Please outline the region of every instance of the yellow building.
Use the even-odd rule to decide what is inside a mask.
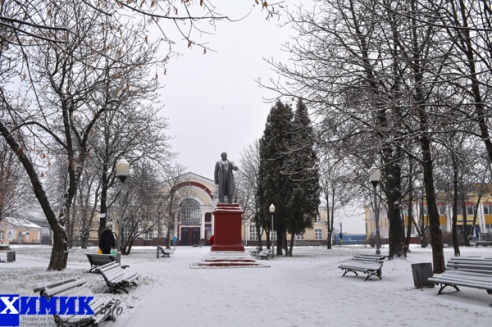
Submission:
[[[492,195],[488,193],[481,197],[481,200],[477,208],[477,203],[478,197],[474,194],[468,194],[466,203],[466,223],[468,228],[472,228],[474,217],[476,211],[476,229],[472,236],[477,239],[492,239]],[[440,226],[443,233],[450,233],[452,230],[452,205],[442,201],[437,203],[439,215]],[[415,202],[413,209],[413,213],[414,221],[420,226],[429,226],[429,220],[427,208],[427,202],[421,200]],[[383,244],[389,238],[389,221],[387,215],[386,207],[381,207],[379,215],[380,235]],[[366,228],[368,237],[375,234],[376,227],[374,210],[369,205],[365,211]],[[459,233],[462,233],[464,224],[464,216],[461,203],[459,205],[457,215],[457,224]],[[408,226],[408,210],[402,210],[402,214],[405,223],[405,227]],[[418,234],[413,222],[411,232],[411,237],[417,237]]]
[[[40,244],[41,236],[41,227],[33,223],[26,219],[17,218],[9,217],[4,217],[0,223],[0,243],[5,244]]]
[[[326,207],[319,207],[319,214],[313,225],[313,229],[306,229],[304,233],[296,236],[294,245],[327,245],[328,228],[326,220],[327,215],[326,212]],[[244,245],[248,245],[255,246],[259,244],[259,236],[254,222],[247,220],[243,222],[242,237]],[[266,232],[261,231],[261,236],[262,244],[265,245],[266,239]],[[272,237],[275,242],[277,239],[277,233],[275,230]],[[291,234],[287,234],[287,241],[290,242],[291,238]]]

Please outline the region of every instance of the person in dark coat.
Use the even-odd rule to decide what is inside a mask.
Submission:
[[[99,247],[101,250],[103,254],[110,254],[111,250],[115,248],[115,239],[111,229],[107,228],[102,231],[99,241]]]

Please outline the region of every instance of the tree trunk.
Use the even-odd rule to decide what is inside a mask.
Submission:
[[[438,274],[445,272],[445,262],[442,239],[442,232],[440,228],[439,214],[437,209],[433,173],[433,164],[429,140],[424,133],[420,139],[422,145],[423,157],[424,179],[424,184],[426,192],[427,205],[430,223],[431,240],[433,259],[433,273]]]
[[[407,252],[411,252],[410,251],[411,229],[413,220],[413,166],[410,162],[409,177],[409,190],[408,207],[407,222],[406,220],[407,226],[407,235],[405,245],[405,257]]]
[[[291,235],[291,239],[290,246],[287,253],[288,256],[292,257],[294,242],[295,244],[295,235],[293,232]]]
[[[472,226],[470,233],[470,237],[473,238],[474,231],[478,228],[476,222],[477,224],[477,218],[479,206],[481,201],[482,195],[480,195],[477,200],[477,202],[475,207],[473,219]],[[477,234],[477,239],[478,237],[478,232]]]
[[[62,270],[66,268],[68,256],[68,252],[67,243],[68,239],[65,231],[59,223],[46,195],[44,188],[38,177],[33,165],[25,154],[21,146],[16,142],[14,138],[5,126],[1,120],[0,123],[0,132],[12,150],[17,156],[24,167],[28,175],[36,197],[50,226],[53,231],[53,243],[50,261],[48,266],[48,270]]]
[[[452,156],[453,170],[453,205],[452,228],[452,237],[454,252],[454,256],[460,256],[460,252],[458,238],[457,220],[459,188],[458,187],[458,169],[456,159],[454,155]]]
[[[85,233],[84,231],[84,235],[81,236],[81,249],[87,249],[88,247],[88,236],[85,235]]]
[[[262,249],[262,236],[261,232],[260,223],[258,222],[256,222],[255,226],[257,231],[258,239],[258,247],[259,247],[261,251]]]
[[[463,227],[463,235],[464,245],[469,247],[470,246],[468,230],[467,217],[467,209],[464,192],[465,192],[464,188],[462,186],[462,207]]]
[[[327,219],[327,229],[328,233],[327,238],[327,249],[331,249],[332,247],[332,236],[334,223],[333,222],[333,216],[334,215],[330,214],[330,207],[329,203],[330,203],[328,194],[325,194],[326,205]],[[334,205],[331,206],[334,207]]]
[[[419,232],[421,246],[422,248],[426,248],[428,246],[428,242],[426,232],[427,227],[426,224],[426,219],[428,222],[428,218],[427,216],[427,220],[424,214],[424,194],[422,194],[422,197],[420,203],[420,215],[419,219],[420,225],[419,231],[420,229],[420,234]]]
[[[278,255],[282,255],[283,237],[283,232],[282,234],[280,230],[277,230],[276,253],[274,254]],[[273,240],[270,239],[270,237],[267,237],[267,249],[272,249],[271,245],[273,244]]]
[[[102,231],[106,228],[107,224],[107,202],[108,180],[107,173],[108,169],[108,165],[104,164],[102,168],[103,171],[101,177],[101,182],[102,188],[101,188],[100,211],[100,215],[99,228],[98,239],[100,236]]]
[[[286,231],[284,231],[283,242],[283,246],[282,248],[283,250],[286,254],[287,256],[288,248],[288,242],[287,242],[288,240]]]
[[[389,153],[386,153],[386,158],[391,159],[392,162],[385,165],[385,169],[386,192],[389,224],[389,258],[393,258],[394,256],[401,257],[405,256],[405,244],[404,225],[401,218],[401,212],[399,204],[401,200],[401,171],[398,159],[396,161],[393,155],[388,158]]]
[[[424,77],[421,54],[421,46],[418,42],[418,26],[421,24],[412,20],[412,28],[411,32],[412,44],[412,55],[410,65],[413,72],[413,77],[415,86],[414,97],[416,108],[418,110],[419,132],[419,141],[422,151],[422,162],[424,173],[424,186],[426,195],[430,226],[431,240],[433,259],[433,269],[436,274],[445,272],[445,263],[441,231],[434,184],[433,164],[431,148],[431,141],[429,133],[430,128],[428,118],[427,107],[425,103],[424,86]],[[412,12],[416,12],[416,4],[413,0],[411,3],[412,8]]]
[[[171,230],[175,229],[174,228],[174,225],[172,221],[169,221],[167,225],[166,240],[166,249],[170,249],[171,247]],[[171,219],[173,218],[168,218]]]

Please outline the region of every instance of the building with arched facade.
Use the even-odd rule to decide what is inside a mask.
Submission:
[[[192,173],[187,173],[181,178],[182,182],[175,187],[184,191],[180,193],[178,201],[179,205],[175,216],[174,227],[172,234],[176,237],[178,245],[208,245],[208,241],[213,232],[213,210],[217,197],[217,187],[211,179]]]
[[[214,217],[213,212],[218,202],[218,189],[213,180],[191,172],[180,176],[173,187],[170,182],[169,189],[164,189],[162,193],[176,192],[175,204],[171,218],[172,222],[164,224],[159,228],[146,232],[135,241],[134,245],[145,245],[154,246],[158,244],[163,245],[169,228],[169,236],[171,243],[176,237],[176,245],[186,246],[201,245],[209,245],[209,240],[214,230]],[[326,208],[320,207],[320,213],[313,223],[313,228],[295,236],[295,245],[326,245],[328,234]],[[261,240],[266,241],[266,234],[261,228],[259,232],[251,218],[255,215],[247,211],[243,216],[241,235],[243,244],[249,246],[257,246]],[[273,232],[273,240],[276,240],[276,232]]]
[[[177,186],[186,189],[180,197],[178,213],[175,218],[174,229],[174,234],[177,238],[177,245],[208,245],[210,237],[213,233],[214,227],[214,222],[213,211],[218,201],[217,188],[213,180],[207,178],[193,173],[187,173],[181,178],[182,182]],[[320,213],[313,223],[313,229],[306,229],[304,233],[295,236],[295,245],[326,245],[328,233],[326,219],[326,208],[320,207]],[[242,241],[244,245],[255,246],[259,244],[259,239],[266,240],[266,235],[262,230],[259,236],[257,229],[252,221],[246,217],[251,217],[254,215],[245,213],[243,219],[241,235],[242,235]],[[276,231],[272,237],[276,241]],[[288,238],[290,241],[290,234]]]

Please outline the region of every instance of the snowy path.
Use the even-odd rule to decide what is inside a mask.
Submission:
[[[314,256],[307,255],[294,258],[277,258],[269,263],[272,268],[200,269],[189,269],[189,264],[199,260],[208,253],[209,249],[184,248],[176,250],[171,259],[171,264],[162,269],[154,269],[148,272],[160,280],[143,296],[144,300],[135,307],[132,317],[120,317],[114,327],[125,326],[208,326],[212,327],[253,326],[367,326],[369,321],[380,326],[456,326],[461,319],[467,326],[490,326],[492,309],[488,305],[492,300],[485,291],[465,289],[457,296],[452,294],[436,297],[437,289],[418,290],[414,288],[410,262],[395,260],[384,263],[382,281],[374,277],[365,282],[363,277],[341,277],[342,273],[336,266],[348,256],[341,257],[339,252],[330,255]]]
[[[50,247],[18,246],[13,249],[17,252],[16,262],[0,264],[0,293],[11,294],[33,295],[32,290],[37,283],[78,276],[87,279],[87,285],[97,297],[117,299],[121,301],[121,313],[115,322],[105,322],[101,327],[167,326],[186,327],[202,326],[217,327],[239,327],[262,326],[285,327],[345,326],[352,327],[373,325],[380,326],[431,326],[439,327],[460,326],[487,327],[492,324],[492,296],[481,290],[463,287],[461,291],[437,296],[437,288],[415,289],[413,282],[411,263],[432,262],[431,250],[415,247],[406,260],[397,259],[384,262],[381,281],[374,277],[365,282],[363,277],[342,276],[342,271],[336,267],[340,262],[347,261],[356,253],[374,253],[374,248],[348,246],[336,247],[331,250],[321,247],[296,247],[292,258],[280,257],[267,261],[269,268],[190,269],[190,264],[198,261],[208,253],[210,248],[177,247],[169,258],[156,258],[155,247],[134,248],[131,255],[122,257],[122,263],[140,272],[139,286],[129,288],[129,294],[109,294],[101,275],[87,273],[89,266],[85,253],[96,253],[96,248],[71,250],[67,269],[61,272],[46,272],[50,254]],[[492,247],[473,248],[461,248],[462,256],[492,257]],[[452,257],[452,248],[445,248],[446,259]]]

